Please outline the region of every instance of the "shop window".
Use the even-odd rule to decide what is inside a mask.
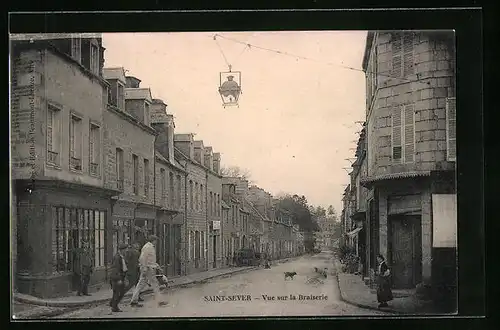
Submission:
[[[96,268],[105,264],[105,211],[61,207],[53,206],[51,214],[52,218],[52,268],[54,272],[67,272],[73,270],[73,260],[75,249],[81,247],[82,240],[87,240],[90,244],[93,254]]]

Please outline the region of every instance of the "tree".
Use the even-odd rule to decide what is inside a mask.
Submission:
[[[327,213],[329,214],[327,215],[335,216],[336,218],[336,212],[335,208],[331,205],[329,205]]]
[[[305,196],[300,196],[296,194],[292,195],[287,194],[282,196],[278,199],[278,208],[286,210],[292,215],[293,222],[299,225],[300,229],[306,231],[318,231],[319,227],[312,217],[310,209],[312,208],[308,205],[307,200]]]
[[[230,177],[237,177],[248,181],[250,185],[251,184],[255,183],[251,180],[251,174],[249,170],[238,166],[229,166],[227,167],[222,167],[221,169],[221,173],[223,176]]]

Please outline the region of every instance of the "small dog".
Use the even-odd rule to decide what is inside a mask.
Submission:
[[[298,274],[295,272],[284,272],[285,278],[286,281],[288,277],[289,278],[293,280],[294,276]]]

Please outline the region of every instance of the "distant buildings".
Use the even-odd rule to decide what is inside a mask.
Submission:
[[[141,86],[141,79],[126,75],[124,68],[104,68],[104,50],[100,37],[90,38],[66,38],[12,43],[11,102],[12,133],[11,137],[13,204],[12,220],[15,236],[13,252],[15,285],[19,292],[42,297],[61,296],[73,291],[73,252],[84,239],[89,241],[95,256],[95,268],[90,285],[108,283],[110,264],[119,244],[138,242],[142,244],[150,233],[158,236],[157,261],[168,276],[184,275],[232,265],[234,253],[242,247],[268,253],[273,258],[283,258],[304,252],[304,237],[293,224],[289,214],[276,206],[271,195],[239,178],[225,178],[220,173],[221,155],[203,141],[194,139],[194,134],[176,134],[174,120],[163,100],[153,98],[150,88]]]
[[[453,33],[443,32],[368,32],[363,66],[367,77],[366,122],[360,135],[351,177],[351,183],[344,192],[343,229],[347,244],[353,247],[365,266],[365,275],[376,266],[376,255],[381,254],[387,258],[391,267],[394,288],[431,287],[439,291],[445,282],[450,288],[455,286],[456,234],[456,192],[455,183],[456,167],[455,100],[455,54]]]

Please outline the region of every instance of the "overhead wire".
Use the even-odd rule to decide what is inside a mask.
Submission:
[[[424,84],[428,84],[428,83],[410,79],[402,77],[395,77],[389,74],[382,74],[378,72],[367,70],[362,69],[344,65],[338,63],[334,63],[326,61],[322,61],[312,58],[300,55],[298,55],[288,52],[279,50],[256,45],[245,42],[232,38],[224,36],[220,34],[215,34],[213,37],[215,41],[217,37],[233,42],[246,45],[246,48],[253,48],[271,52],[278,54],[296,58],[311,61],[318,63],[336,67],[343,68],[349,70],[363,73],[368,74],[374,74],[378,77],[385,77],[395,79],[401,81],[419,83]],[[417,78],[418,80],[418,73]]]

